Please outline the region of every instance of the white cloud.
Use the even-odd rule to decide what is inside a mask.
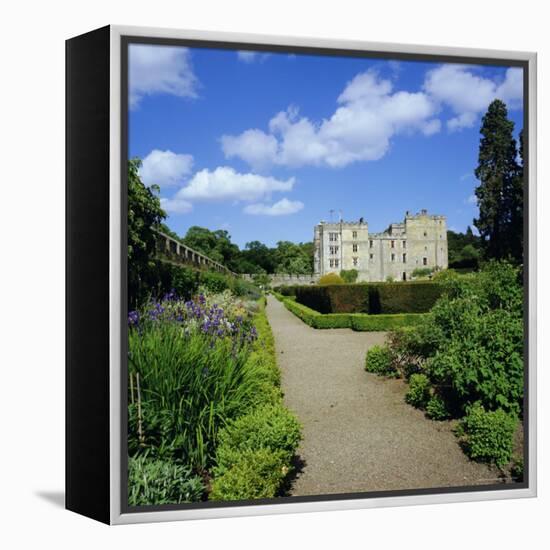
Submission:
[[[244,160],[251,166],[255,168],[261,168],[271,163],[277,152],[277,140],[272,136],[266,134],[260,130],[250,129],[236,137],[227,135],[222,136],[221,140],[223,152],[227,158],[238,157]]]
[[[296,107],[292,106],[274,116],[269,123],[269,133],[256,129],[248,130],[237,136],[222,136],[222,147],[226,157],[240,157],[254,167],[272,164],[291,166],[314,165],[325,165],[333,167],[343,167],[354,162],[376,160],[384,156],[389,149],[391,138],[400,133],[412,133],[418,131],[426,135],[432,135],[440,130],[440,123],[435,117],[438,106],[423,92],[412,93],[403,91],[393,92],[391,81],[379,78],[376,72],[370,70],[356,76],[344,89],[337,100],[339,105],[330,118],[317,122],[300,116]]]
[[[239,50],[237,54],[238,59],[243,62],[249,64],[256,62],[262,63],[269,57],[270,53],[264,53],[251,51],[245,50],[247,51]]]
[[[286,198],[284,198],[272,205],[261,203],[250,204],[246,206],[243,211],[248,214],[255,215],[279,216],[293,214],[303,209],[304,206],[302,202],[298,201],[291,201]]]
[[[180,97],[197,97],[198,80],[193,71],[190,59],[190,54],[188,48],[155,45],[133,44],[129,50],[129,100],[131,108],[136,108],[144,96],[159,93],[174,95]]]
[[[295,181],[293,177],[285,181],[250,173],[240,174],[230,167],[219,167],[212,171],[204,169],[196,173],[190,181],[188,185],[179,190],[175,197],[180,200],[195,201],[242,201],[251,202],[269,198],[272,192],[286,192],[292,190]]]
[[[456,115],[447,121],[447,126],[450,131],[454,131],[474,126],[480,113],[486,110],[489,104],[495,99],[501,99],[511,108],[516,108],[520,106],[523,92],[523,69],[513,68],[507,69],[504,80],[500,82],[475,74],[474,69],[461,65],[454,65],[446,64],[427,72],[423,88],[426,93],[437,103],[448,105]]]
[[[161,187],[171,186],[181,184],[183,177],[190,173],[193,165],[193,159],[192,155],[184,154],[177,154],[169,150],[163,151],[154,148],[143,160],[142,165],[139,170],[139,174],[145,185],[151,185],[155,184]]]
[[[170,199],[160,198],[161,206],[167,213],[172,214],[185,214],[191,212],[193,207],[191,203],[187,201],[177,198]]]
[[[467,198],[465,202],[468,204],[477,205],[477,198],[474,193]]]

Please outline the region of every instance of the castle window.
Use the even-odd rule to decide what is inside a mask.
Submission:
[[[395,253],[392,253],[391,256],[391,261],[394,262],[395,260]]]
[[[403,253],[403,263],[406,263],[406,253]]]
[[[357,252],[358,250],[358,246],[357,244],[353,244],[352,246],[353,252]]]
[[[395,242],[393,239],[391,242],[391,248],[395,248]]]
[[[372,248],[373,248],[374,242],[373,244],[373,240],[370,240],[369,243],[369,247]]]
[[[334,242],[338,240],[338,233],[332,232],[330,232],[329,235],[329,241]]]
[[[439,238],[442,239],[442,236],[441,233]]]
[[[425,238],[426,236],[427,238],[427,233],[425,230],[423,234]]]
[[[358,259],[359,258],[355,257],[353,259],[353,265],[356,266],[358,265]]]
[[[402,241],[402,246],[405,250],[406,247],[406,243],[407,244],[405,240]]]
[[[339,267],[339,261],[340,260],[336,259],[334,261],[334,267],[337,268]]]
[[[329,246],[330,254],[335,255],[333,254],[338,254],[339,250],[339,247],[337,246]]]
[[[369,259],[372,260],[374,259],[374,254],[370,253],[372,254],[369,254]]]
[[[428,250],[426,245],[425,247],[425,251],[427,251]]]
[[[334,267],[334,260],[332,259],[329,260],[329,265],[331,268]]]
[[[353,231],[352,234],[352,238],[355,239],[357,238],[357,231]]]
[[[423,260],[423,264],[424,266],[428,265],[428,262],[426,257],[424,257]]]

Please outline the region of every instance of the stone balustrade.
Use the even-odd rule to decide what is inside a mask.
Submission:
[[[205,269],[234,276],[238,276],[223,265],[211,259],[205,255],[187,246],[170,236],[160,231],[155,230],[157,237],[157,251],[159,255],[167,259],[175,262],[194,266],[200,269]]]

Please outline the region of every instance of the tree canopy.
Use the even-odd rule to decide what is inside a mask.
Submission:
[[[461,233],[450,230],[447,231],[448,257],[448,263],[450,268],[465,268],[478,269],[481,256],[481,238],[475,235],[469,225],[465,233]]]
[[[210,230],[204,227],[192,226],[188,230],[184,237],[178,239],[188,246],[223,264],[234,272],[260,275],[277,273],[298,274],[309,274],[313,272],[313,243],[311,242],[297,244],[289,241],[279,241],[276,246],[271,248],[257,240],[248,242],[242,250],[235,243],[231,242],[231,235],[225,230]],[[168,229],[166,232],[174,236],[173,232]]]
[[[128,162],[128,265],[132,267],[128,272],[128,295],[131,303],[137,300],[142,293],[145,286],[144,282],[150,276],[150,272],[153,267],[153,261],[156,243],[153,229],[160,226],[161,222],[166,216],[160,205],[160,200],[157,194],[159,190],[156,186],[146,187],[139,177],[138,171],[141,164],[140,159],[133,159]]]
[[[523,246],[523,168],[518,161],[518,151],[516,141],[513,136],[514,124],[508,117],[506,105],[498,99],[492,102],[482,120],[478,164],[475,174],[480,183],[475,191],[479,208],[479,216],[474,222],[481,236],[481,243],[486,259],[498,259],[509,258],[521,263]],[[523,163],[523,140],[520,134],[520,158]]]

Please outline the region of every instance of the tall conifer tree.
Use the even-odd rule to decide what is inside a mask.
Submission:
[[[510,258],[522,262],[523,189],[522,167],[517,163],[517,145],[513,136],[514,124],[508,117],[506,105],[498,99],[492,102],[482,120],[479,160],[475,174],[480,183],[475,191],[478,200],[479,216],[474,222],[480,234],[486,258]]]

